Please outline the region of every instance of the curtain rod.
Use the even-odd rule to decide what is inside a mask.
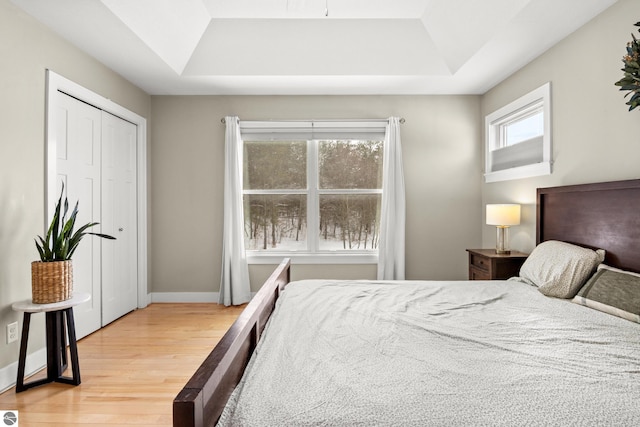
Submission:
[[[271,120],[262,120],[265,121],[292,122],[338,122],[361,121],[378,122],[376,121],[384,122],[388,122],[388,119],[331,119],[309,120],[305,120],[301,119],[297,120],[277,120],[273,119]],[[399,122],[401,124],[405,124],[405,119],[400,117]],[[227,124],[224,117],[219,120],[223,124]]]

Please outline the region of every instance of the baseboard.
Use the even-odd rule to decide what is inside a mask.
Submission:
[[[46,367],[47,356],[46,351],[46,346],[26,356],[27,357],[25,367],[25,377],[28,377],[38,372]],[[18,362],[16,361],[1,369],[0,370],[0,393],[5,391],[16,385],[16,381],[18,369]]]
[[[217,303],[219,298],[219,292],[151,292],[151,303],[205,303],[203,302],[212,303],[210,302]]]
[[[154,292],[149,295],[149,303],[218,303],[219,299],[219,292]],[[255,296],[256,292],[251,292],[251,297]]]

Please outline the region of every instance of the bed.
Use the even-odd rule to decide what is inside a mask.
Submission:
[[[589,282],[595,290],[608,274],[640,273],[640,180],[537,189],[537,246],[522,280],[475,282],[367,282],[304,281],[289,283],[289,260],[283,261],[174,400],[174,426],[234,425],[565,425],[604,424],[633,425],[640,423],[640,324],[593,308],[581,282],[575,299],[544,296],[538,287],[525,282],[550,260],[538,256],[539,248],[565,244],[601,256],[595,249],[605,249],[603,262],[612,270],[589,271]]]

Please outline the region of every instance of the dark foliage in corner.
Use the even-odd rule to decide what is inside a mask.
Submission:
[[[626,103],[629,107],[629,112],[640,105],[640,67],[639,63],[640,55],[640,41],[631,33],[633,40],[628,42],[626,47],[627,53],[623,57],[624,68],[620,69],[624,72],[624,77],[614,84],[620,87],[620,91],[630,91],[625,95],[625,99],[628,95],[632,95]],[[635,26],[640,28],[640,22],[636,22]]]

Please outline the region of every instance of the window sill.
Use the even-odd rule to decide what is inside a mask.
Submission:
[[[306,253],[286,252],[252,253],[247,250],[247,260],[248,264],[277,264],[281,262],[283,258],[290,258],[292,264],[378,264],[378,255],[370,253],[351,253],[347,254],[339,253],[316,253],[314,254]]]
[[[551,162],[544,162],[535,164],[517,167],[500,171],[485,173],[485,182],[489,183],[510,180],[526,178],[538,176],[549,175],[551,174]]]

